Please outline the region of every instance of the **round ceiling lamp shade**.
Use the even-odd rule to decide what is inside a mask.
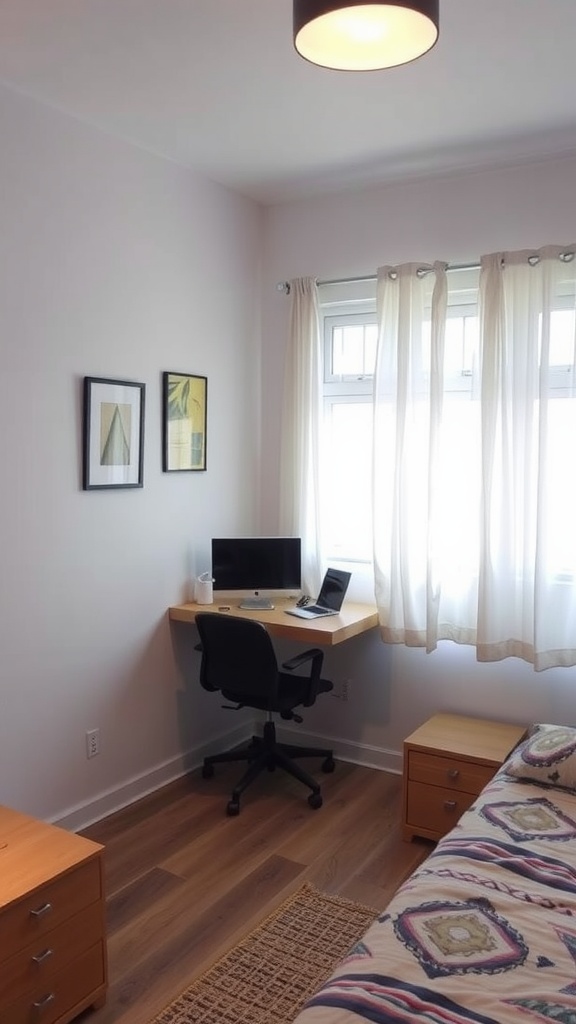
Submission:
[[[433,47],[438,37],[439,27],[439,0],[392,0],[388,2],[367,2],[363,0],[331,0],[293,0],[293,28],[295,49],[303,58],[317,65],[338,70],[353,71],[379,70],[407,63],[421,56]]]

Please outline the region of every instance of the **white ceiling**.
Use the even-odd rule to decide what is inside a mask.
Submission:
[[[307,64],[292,50],[292,0],[0,0],[0,78],[6,85],[266,203],[421,175],[514,162],[576,151],[576,91],[574,85],[576,42],[576,0],[440,0],[440,39],[433,51],[408,66],[379,72],[349,73],[329,71]]]

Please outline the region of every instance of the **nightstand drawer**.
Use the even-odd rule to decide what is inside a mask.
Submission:
[[[94,859],[50,883],[16,903],[0,916],[0,947],[4,956],[8,957],[41,938],[57,926],[70,918],[80,910],[102,899],[100,860]]]
[[[408,792],[406,822],[408,827],[413,826],[416,831],[433,834],[431,838],[437,838],[446,833],[455,825],[461,816],[472,804],[476,798],[477,794],[465,793],[446,788],[428,785],[416,782],[411,782]]]
[[[478,795],[482,789],[494,776],[496,768],[435,754],[411,750],[408,755],[408,777],[410,782],[414,782],[456,790],[460,792]]]
[[[415,730],[404,742],[403,797],[403,838],[408,841],[417,835],[436,841],[450,830],[494,776],[510,752],[525,736],[525,727],[439,712]]]

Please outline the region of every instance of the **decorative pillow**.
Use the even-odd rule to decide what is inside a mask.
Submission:
[[[512,753],[503,766],[503,772],[509,776],[576,792],[576,728],[549,724],[536,724],[532,728],[528,737]]]

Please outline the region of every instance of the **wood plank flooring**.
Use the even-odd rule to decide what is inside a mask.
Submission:
[[[307,804],[307,789],[281,771],[263,774],[243,795],[239,817],[230,818],[224,813],[231,789],[242,770],[238,765],[218,766],[215,777],[204,781],[198,771],[83,831],[84,835],[105,844],[110,985],[106,1006],[97,1011],[89,1010],[77,1020],[87,1024],[148,1024],[175,996],[307,880],[319,888],[383,909],[395,890],[429,853],[433,845],[421,839],[406,844],[401,837],[401,780],[398,776],[338,761],[335,773],[323,776],[318,763],[317,776],[323,790],[324,806],[315,812]]]

